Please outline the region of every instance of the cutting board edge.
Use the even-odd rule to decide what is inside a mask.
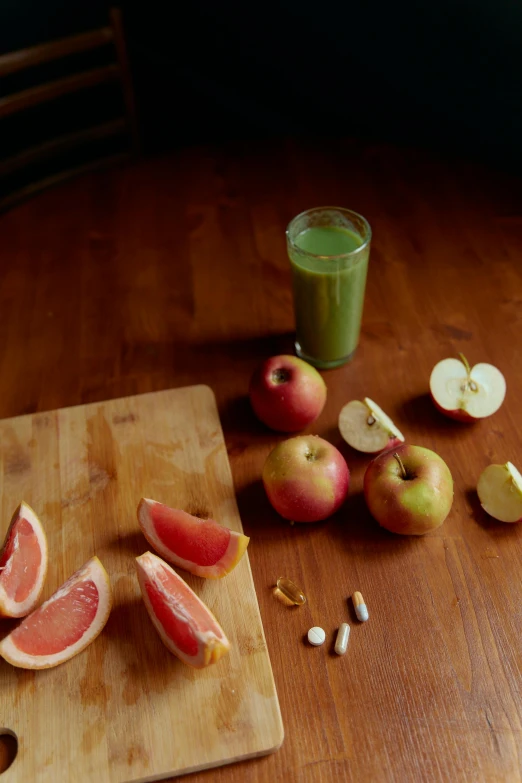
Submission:
[[[211,761],[202,765],[197,765],[188,767],[173,773],[169,771],[156,775],[138,778],[129,779],[124,783],[155,783],[159,781],[175,778],[194,773],[218,768],[232,764],[257,758],[262,758],[276,752],[282,747],[285,737],[285,732],[279,705],[278,698],[277,700],[279,723],[278,727],[281,735],[280,740],[277,744],[245,755],[228,757],[217,762]]]
[[[221,422],[219,416],[219,409],[213,389],[206,384],[201,383],[188,386],[184,386],[168,387],[163,389],[132,395],[128,395],[88,402],[62,406],[58,408],[51,408],[43,410],[37,410],[31,413],[26,413],[10,416],[5,416],[0,419],[0,426],[6,422],[17,422],[23,419],[28,419],[37,416],[42,416],[46,414],[53,414],[64,411],[72,411],[76,409],[121,402],[139,397],[146,397],[175,391],[179,391],[191,389],[204,389],[209,392],[215,404],[218,415],[219,422],[221,427]]]

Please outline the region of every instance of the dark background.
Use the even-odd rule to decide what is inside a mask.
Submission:
[[[513,170],[522,168],[522,4],[509,0],[439,0],[435,3],[294,2],[218,3],[211,0],[191,0],[187,4],[146,0],[122,3],[145,152],[157,152],[174,147],[228,139],[291,135],[348,136],[434,147],[447,153],[482,159]],[[0,10],[0,53],[106,24],[109,4],[96,0],[62,3],[37,0],[5,0]],[[62,125],[95,115],[117,113],[119,97],[106,88],[97,88],[75,98],[60,99],[50,121],[48,108],[0,124],[3,154],[32,140],[33,133],[52,135],[55,121]],[[3,94],[24,85],[18,78],[5,79],[0,90]]]

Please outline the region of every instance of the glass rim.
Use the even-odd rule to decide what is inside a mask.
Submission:
[[[372,238],[372,231],[369,223],[364,216],[357,212],[348,208],[331,206],[309,208],[303,211],[294,217],[288,224],[285,232],[287,241],[295,252],[301,255],[317,259],[329,260],[349,258],[357,255],[368,247]],[[367,231],[367,237],[359,247],[352,251],[344,253],[332,255],[325,255],[312,253],[299,247],[290,236],[290,228],[294,222],[303,217],[312,213],[322,211],[335,211],[354,216],[362,221]]]

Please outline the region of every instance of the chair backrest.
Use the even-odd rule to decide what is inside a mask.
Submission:
[[[126,148],[123,152],[106,156],[79,166],[70,167],[27,185],[0,199],[0,210],[7,208],[18,201],[66,178],[98,166],[122,160],[139,150],[139,136],[134,95],[120,10],[114,7],[110,12],[110,25],[84,33],[49,42],[0,56],[0,78],[56,60],[112,44],[115,52],[115,61],[101,66],[81,71],[9,94],[0,98],[0,120],[44,103],[84,89],[107,83],[120,83],[125,110],[123,115],[114,119],[53,138],[17,153],[0,161],[0,177],[6,177],[24,168],[101,139],[122,135],[127,139]]]

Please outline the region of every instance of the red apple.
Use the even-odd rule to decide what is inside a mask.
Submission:
[[[405,444],[379,455],[369,465],[364,476],[364,493],[369,510],[381,526],[394,533],[410,535],[421,535],[440,526],[446,518],[451,508],[453,499],[453,480],[448,467],[441,457],[429,449]]]
[[[453,358],[446,359],[439,362],[432,371],[430,379],[430,390],[433,401],[438,410],[445,415],[456,420],[467,422],[472,422],[491,415],[497,411],[503,403],[506,391],[506,383],[503,375],[495,366],[485,363],[480,363],[471,368],[466,358],[460,353],[461,360]]]
[[[326,399],[327,393],[326,384],[316,369],[301,359],[290,355],[283,355],[269,358],[257,368],[252,377],[250,385],[250,398],[253,410],[259,419],[271,429],[283,432],[297,432],[313,422],[322,412]]]
[[[342,409],[339,416],[338,424],[340,432],[343,438],[352,448],[365,453],[376,453],[386,449],[388,450],[404,442],[404,437],[391,420],[378,405],[369,398],[364,398],[364,402],[354,400],[346,404]]]
[[[341,453],[331,444],[318,436],[306,435],[291,438],[278,444],[268,456],[265,462],[262,476],[267,495],[272,505],[284,518],[297,522],[314,522],[322,520],[330,516],[341,506],[347,495],[349,483],[349,469]]]
[[[510,462],[503,465],[494,464],[487,467],[482,473],[478,480],[477,491],[481,505],[488,514],[500,521],[508,523],[522,522],[522,476],[516,467]]]

